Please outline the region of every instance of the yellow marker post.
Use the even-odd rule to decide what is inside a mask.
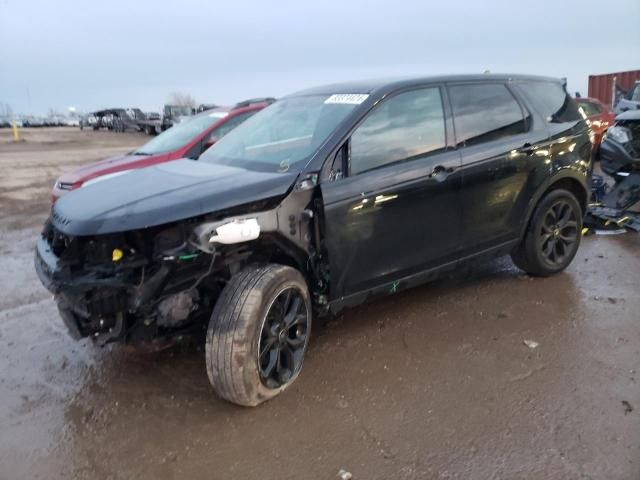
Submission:
[[[12,123],[12,126],[14,141],[18,142],[19,140],[20,142],[20,136],[18,128],[16,124],[15,119]]]

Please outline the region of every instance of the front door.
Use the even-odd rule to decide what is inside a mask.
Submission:
[[[342,151],[349,160],[344,177],[325,181],[321,186],[325,211],[325,245],[329,253],[331,296],[333,300],[396,281],[445,262],[454,257],[461,240],[459,191],[461,182],[459,152],[447,146],[447,131],[440,87],[430,87],[399,93],[384,100],[371,111],[353,133]]]

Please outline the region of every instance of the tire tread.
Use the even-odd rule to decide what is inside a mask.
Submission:
[[[231,278],[223,290],[214,307],[206,338],[206,364],[208,377],[216,393],[222,398],[230,402],[246,406],[255,406],[264,399],[257,399],[247,388],[244,375],[244,365],[239,365],[234,359],[238,352],[244,350],[247,354],[251,349],[251,342],[256,341],[251,334],[255,313],[261,306],[265,289],[290,267],[276,264],[253,264],[246,267]]]

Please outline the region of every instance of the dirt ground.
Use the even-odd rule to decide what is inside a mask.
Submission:
[[[152,354],[115,346],[96,348],[89,341],[73,342],[66,333],[50,296],[40,285],[31,266],[34,243],[49,206],[49,190],[55,177],[65,169],[129,150],[147,140],[143,135],[58,129],[24,131],[25,143],[11,144],[9,131],[0,129],[0,321],[0,479],[334,479],[342,468],[355,479],[640,479],[640,235],[630,233],[616,237],[586,236],[576,259],[565,273],[546,279],[531,279],[504,258],[425,286],[379,300],[316,325],[303,372],[297,382],[278,399],[254,409],[243,409],[216,399],[207,381],[202,348],[189,344]],[[535,349],[524,344],[525,339],[539,343]]]

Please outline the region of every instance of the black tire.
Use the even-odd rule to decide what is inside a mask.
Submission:
[[[573,193],[563,189],[556,189],[548,193],[541,199],[536,207],[522,241],[511,254],[511,258],[516,265],[530,275],[545,277],[562,271],[570,264],[578,250],[582,234],[583,213],[579,203]]]
[[[255,406],[276,396],[294,382],[300,372],[311,329],[311,304],[306,282],[298,271],[288,266],[269,264],[265,265],[250,265],[233,276],[223,290],[215,306],[208,326],[205,350],[208,377],[216,393],[225,400],[243,406]],[[276,381],[267,375],[263,365],[263,359],[267,361],[271,373],[279,373]],[[275,310],[282,314],[282,329],[275,324]],[[296,341],[295,355],[290,351],[289,343]],[[296,319],[288,326],[283,326],[288,318]],[[262,348],[268,356],[262,357],[258,349]],[[277,359],[277,366],[271,365],[274,354]],[[289,307],[293,313],[285,315]],[[293,338],[289,338],[294,327]],[[287,373],[287,363],[291,366]],[[300,319],[304,315],[304,324]],[[270,337],[265,340],[265,333]]]

